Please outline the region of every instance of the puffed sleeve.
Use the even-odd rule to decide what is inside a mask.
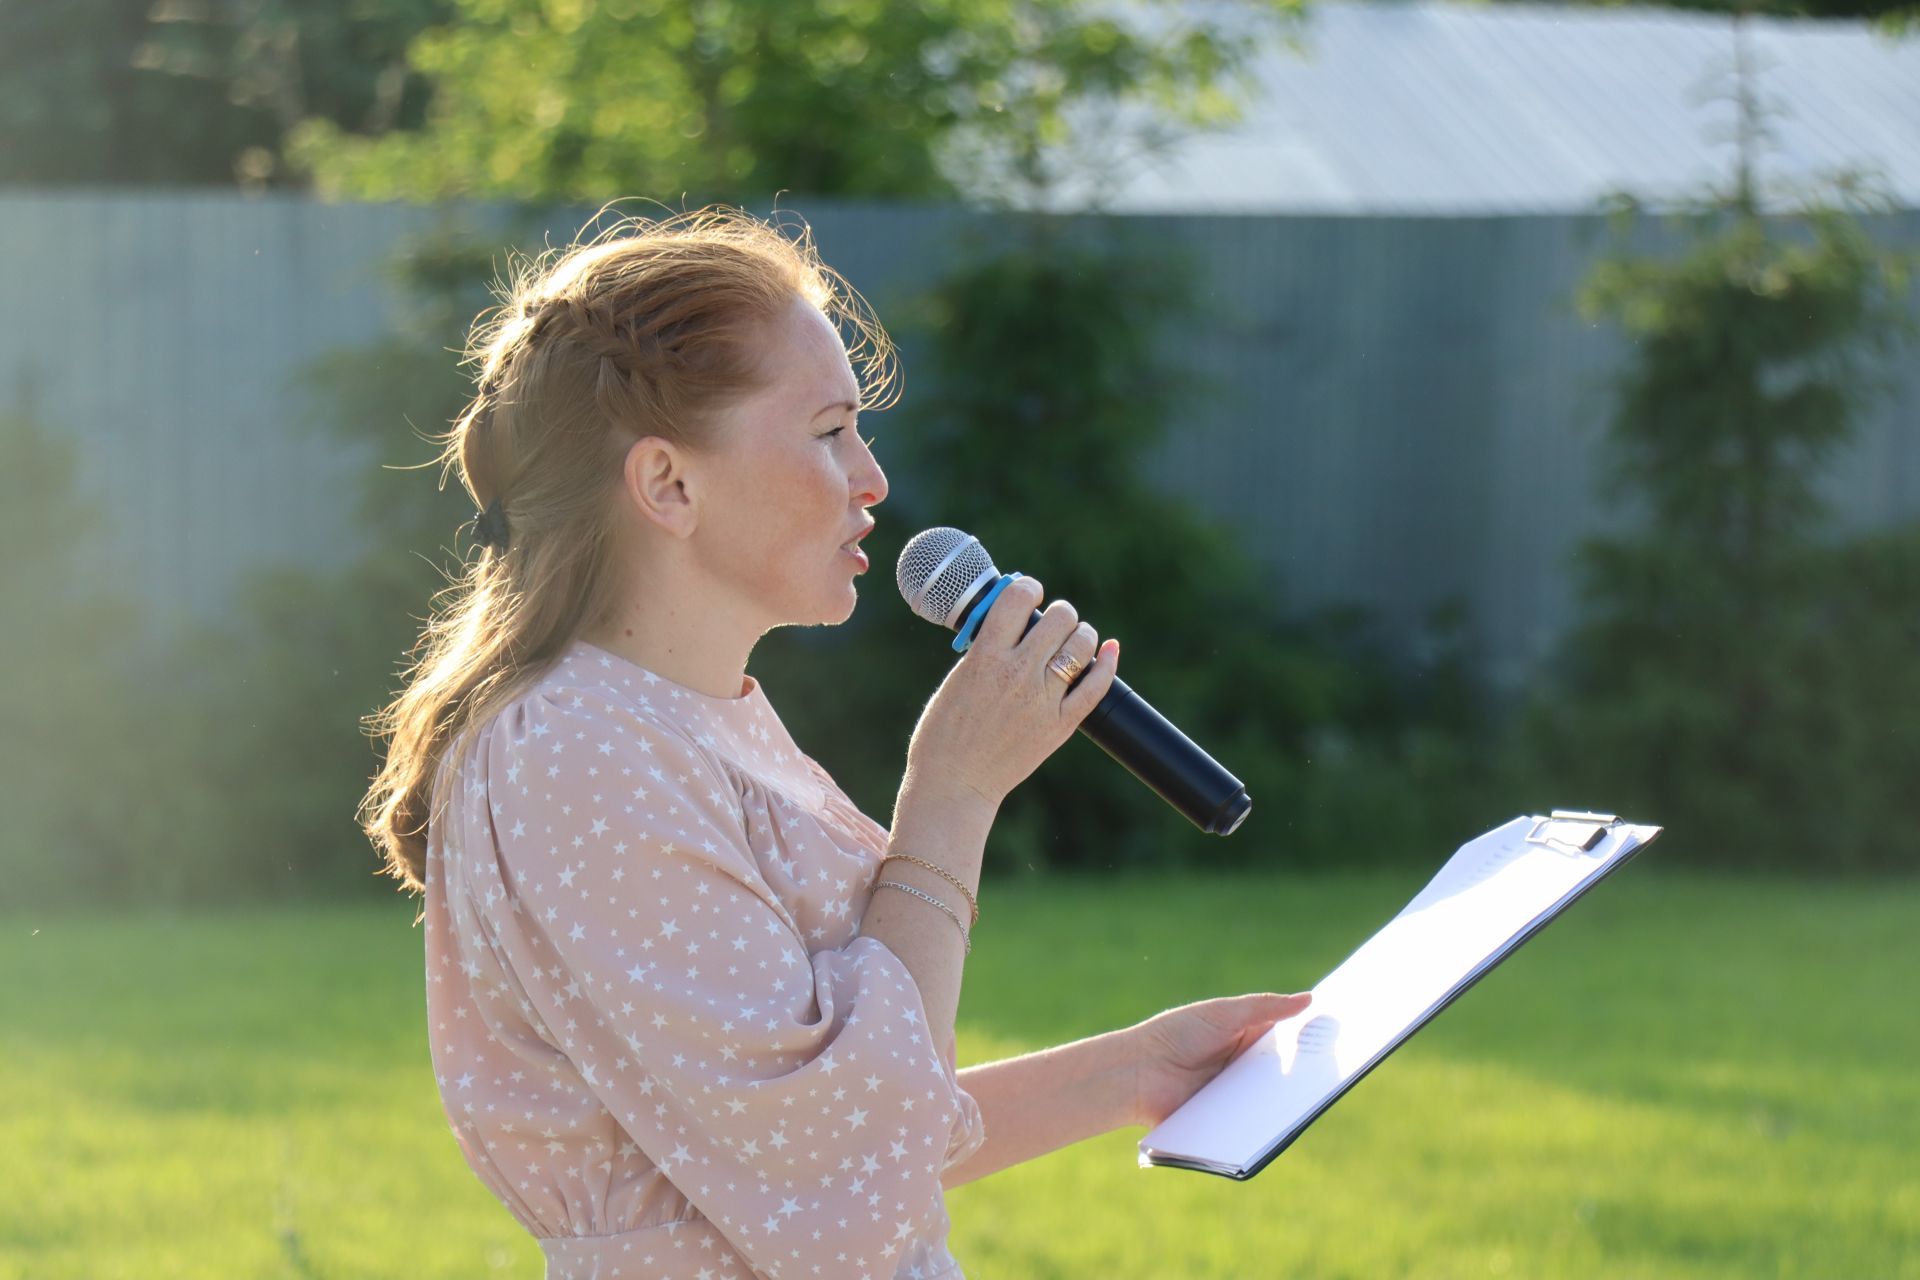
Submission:
[[[508,956],[532,1009],[590,1089],[644,1153],[755,1268],[770,1275],[892,1276],[905,1242],[944,1213],[939,1175],[985,1140],[979,1110],[939,1051],[912,973],[888,947],[869,936],[813,953],[762,873],[749,841],[742,795],[727,766],[679,729],[628,706],[565,690],[532,694],[507,707],[484,747],[488,799],[501,863],[496,893],[475,904]]]

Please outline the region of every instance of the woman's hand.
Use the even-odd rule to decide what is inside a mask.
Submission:
[[[1170,1009],[1129,1029],[1135,1041],[1135,1106],[1133,1123],[1155,1128],[1277,1023],[1307,1008],[1312,996],[1306,992],[1293,994],[1259,993],[1206,1000]]]
[[[929,784],[975,796],[995,807],[1073,735],[1115,682],[1119,642],[1102,644],[1094,627],[1080,620],[1073,604],[1055,599],[1025,631],[1045,591],[1038,579],[1024,577],[1012,580],[994,600],[969,647],[926,704],[909,741],[906,785],[930,779]],[[1083,668],[1071,686],[1046,665],[1061,653]]]

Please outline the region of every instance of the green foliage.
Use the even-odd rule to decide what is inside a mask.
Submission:
[[[404,47],[418,30],[453,14],[446,0],[383,0],[342,5],[332,0],[205,0],[201,3],[156,5],[150,0],[64,0],[56,5],[17,2],[0,5],[0,134],[9,140],[0,157],[0,183],[113,185],[162,184],[276,186],[305,184],[305,176],[288,167],[283,138],[301,119],[327,120],[346,128],[379,130],[417,124],[425,102],[424,83],[405,66]]]
[[[10,602],[5,673],[0,682],[0,808],[10,819],[0,838],[0,871],[13,904],[206,902],[374,891],[378,864],[353,815],[376,765],[362,721],[402,684],[402,667],[433,593],[447,581],[445,550],[473,509],[462,489],[430,493],[406,463],[409,426],[445,427],[468,390],[452,356],[483,295],[489,255],[454,230],[430,234],[402,256],[403,287],[417,308],[393,335],[316,360],[293,387],[305,410],[304,429],[330,433],[373,457],[359,492],[347,491],[370,551],[340,567],[301,563],[257,571],[243,584],[229,617],[210,622],[156,614],[131,588],[104,543],[104,515],[81,496],[74,447],[17,414],[0,417],[0,520],[9,545],[37,549],[0,563],[0,590]],[[456,299],[440,283],[455,277],[467,291]]]
[[[1167,117],[1195,125],[1235,118],[1236,109],[1220,84],[1246,72],[1269,22],[1295,17],[1299,0],[1256,0],[1231,26],[1183,25],[1165,40],[1138,36],[1082,0],[952,0],[904,5],[864,0],[818,6],[766,0],[711,4],[674,0],[586,0],[562,5],[520,0],[453,0],[457,12],[413,41],[409,62],[434,85],[425,127],[363,135],[320,118],[296,131],[292,148],[329,195],[381,199],[472,195],[591,201],[638,193],[740,203],[790,189],[813,195],[945,199],[958,195],[942,159],[971,172],[960,186],[1047,181],[1040,149],[1068,138],[1067,105],[1084,98],[1149,101]]]
[[[222,727],[196,746],[208,775],[247,780],[228,799],[226,834],[209,844],[202,859],[244,865],[261,857],[261,832],[272,832],[270,876],[253,877],[253,892],[332,894],[371,889],[380,863],[355,822],[355,808],[379,763],[363,722],[405,684],[405,668],[434,595],[457,571],[452,552],[458,529],[474,515],[471,500],[457,482],[429,491],[419,471],[435,451],[424,443],[408,448],[424,429],[444,430],[472,390],[452,354],[464,341],[466,324],[484,303],[490,250],[458,228],[447,225],[405,246],[394,262],[402,295],[412,308],[395,331],[361,346],[331,351],[303,369],[293,389],[302,407],[303,427],[362,447],[371,460],[358,490],[339,495],[354,506],[367,551],[339,568],[294,564],[254,573],[240,594],[232,619],[198,628],[177,658],[183,670],[195,667],[195,655],[221,654],[218,678],[200,693],[201,704]]]
[[[0,563],[0,591],[9,602],[4,671],[0,678],[0,809],[8,818],[0,837],[0,873],[7,901],[23,906],[175,903],[256,893],[272,877],[286,814],[267,803],[254,809],[257,825],[242,825],[237,815],[283,780],[252,770],[242,751],[222,757],[223,744],[249,741],[259,719],[259,687],[234,686],[231,648],[196,643],[181,618],[151,601],[132,584],[139,558],[116,554],[108,538],[107,513],[84,490],[74,442],[39,425],[28,412],[0,415],[0,532],[9,546],[34,549]]]
[[[85,493],[74,443],[17,411],[0,417],[0,532],[9,546],[34,548],[0,562],[0,589],[9,603],[4,670],[0,677],[0,809],[8,818],[0,838],[0,873],[7,901],[22,906],[151,904],[254,894],[272,877],[287,814],[263,798],[301,774],[309,760],[285,778],[254,770],[244,749],[255,741],[261,709],[278,703],[235,679],[232,648],[195,639],[189,628],[133,587],[139,561],[115,554],[108,537],[107,513]]]
[[[1819,204],[1802,211],[1793,235],[1750,214],[1736,200],[1695,211],[1687,250],[1672,262],[1620,256],[1597,265],[1581,296],[1589,316],[1614,319],[1636,340],[1611,426],[1607,496],[1645,504],[1645,524],[1631,535],[1590,540],[1579,556],[1586,616],[1526,720],[1542,764],[1568,787],[1682,835],[1668,854],[1707,863],[1856,869],[1920,865],[1920,797],[1910,782],[1920,764],[1910,698],[1920,693],[1920,653],[1915,647],[1920,525],[1836,544],[1816,487],[1823,466],[1850,437],[1853,418],[1879,389],[1872,359],[1915,330],[1904,303],[1912,256],[1877,248],[1846,208]]]
[[[1231,841],[1203,835],[1089,741],[1075,737],[1002,805],[989,860],[1014,868],[1375,861],[1431,852],[1435,841],[1485,827],[1473,744],[1478,700],[1467,679],[1457,612],[1435,618],[1436,662],[1424,673],[1396,674],[1364,617],[1345,611],[1289,619],[1268,580],[1204,501],[1175,477],[1142,477],[1142,460],[1205,387],[1173,368],[1156,343],[1193,320],[1192,267],[1157,244],[1093,245],[1041,221],[1031,242],[975,257],[893,329],[931,337],[931,379],[915,376],[917,406],[906,425],[877,434],[883,465],[896,448],[915,492],[896,486],[869,541],[876,566],[891,564],[907,537],[929,525],[955,525],[979,536],[1000,569],[1040,577],[1050,597],[1069,598],[1102,635],[1121,638],[1120,676],[1245,783],[1256,808]],[[888,580],[868,587],[888,597],[839,661],[862,673],[857,689],[788,667],[769,683],[771,695],[812,682],[833,686],[806,709],[808,725],[833,745],[832,771],[865,808],[893,798],[901,749],[927,694],[955,659],[947,636],[900,608]]]
[[[148,819],[143,802],[154,796],[145,771],[160,764],[165,739],[138,737],[156,726],[143,712],[143,685],[127,660],[126,637],[143,629],[143,610],[134,589],[106,552],[106,512],[83,493],[75,444],[18,410],[0,414],[0,537],[13,552],[0,558],[0,598],[7,602],[0,703],[0,869],[6,900],[17,902],[82,901],[113,880],[146,887],[162,869],[144,860],[140,833]]]

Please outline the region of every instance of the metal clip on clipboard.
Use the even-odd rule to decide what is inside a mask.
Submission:
[[[1579,811],[1554,809],[1547,818],[1537,820],[1525,839],[1527,843],[1549,847],[1570,855],[1589,852],[1619,820],[1617,815]]]

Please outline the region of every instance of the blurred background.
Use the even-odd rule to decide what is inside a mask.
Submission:
[[[1011,0],[0,0],[0,1087],[0,1276],[538,1274],[538,1252],[464,1168],[440,1113],[424,1036],[418,930],[354,820],[380,754],[366,721],[401,686],[422,620],[471,549],[471,497],[429,462],[471,384],[456,355],[507,256],[592,235],[606,218],[733,204],[806,235],[871,304],[900,351],[903,399],[862,424],[890,478],[859,610],[845,627],[771,633],[750,662],[789,727],[872,817],[888,822],[910,730],[952,651],[897,600],[890,567],[913,532],[956,524],[1125,644],[1122,676],[1247,784],[1255,812],[1229,841],[1202,836],[1089,743],[1075,738],[1002,806],[983,877],[1008,922],[968,969],[961,1061],[1025,1052],[1219,993],[1306,989],[1394,913],[1462,842],[1518,814],[1582,806],[1665,827],[1661,840],[1408,1045],[1253,1183],[1133,1167],[1134,1132],[1114,1134],[952,1192],[955,1252],[974,1275],[1920,1275],[1920,1005],[1920,284],[1920,8],[1863,0],[1677,5]]]

